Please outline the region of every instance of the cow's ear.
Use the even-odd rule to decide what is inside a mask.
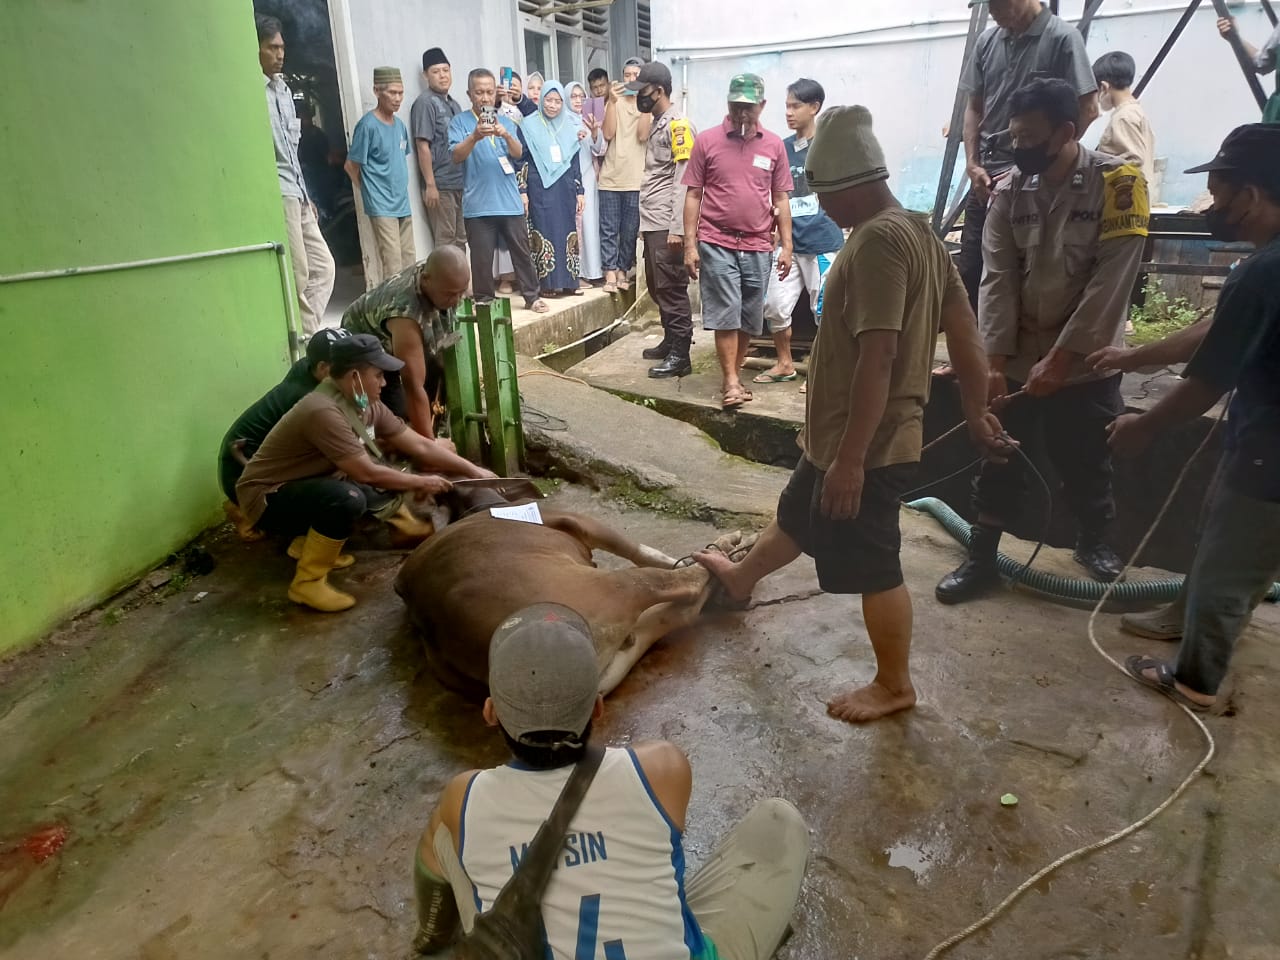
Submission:
[[[492,698],[486,698],[483,708],[483,717],[487,725],[495,728],[499,723]]]

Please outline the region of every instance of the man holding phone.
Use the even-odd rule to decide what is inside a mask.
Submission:
[[[526,309],[539,313],[547,312],[549,307],[539,296],[539,283],[530,254],[524,207],[516,179],[515,164],[524,152],[513,122],[496,112],[497,85],[493,72],[479,67],[468,74],[468,92],[473,110],[458,114],[449,124],[449,142],[453,163],[463,166],[463,216],[471,255],[472,281],[476,303],[490,302],[495,294],[493,267],[495,250],[500,236],[506,243]]]
[[[627,89],[624,84],[633,82],[638,78],[643,61],[637,57],[626,60],[623,72],[624,83],[615,83],[608,89],[603,125],[603,135],[608,144],[598,181],[601,213],[601,242],[606,292],[629,289],[629,272],[635,265],[637,243],[640,230],[639,195],[645,160],[645,147],[654,117],[637,109],[635,91]]]

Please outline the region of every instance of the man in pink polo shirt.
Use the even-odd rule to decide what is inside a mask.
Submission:
[[[723,375],[722,409],[735,409],[753,397],[738,377],[751,336],[763,334],[763,316],[773,249],[778,248],[778,277],[783,280],[791,270],[792,242],[788,196],[793,184],[783,140],[760,127],[759,118],[765,104],[763,79],[751,73],[733,77],[728,94],[728,113],[723,124],[705,131],[696,139],[683,181],[688,188],[684,210],[684,260],[691,279],[699,280],[703,311],[703,328],[715,334],[717,354]]]

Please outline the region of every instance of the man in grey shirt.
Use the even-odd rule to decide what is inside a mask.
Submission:
[[[410,118],[410,131],[414,140],[419,169],[424,183],[423,198],[435,246],[454,245],[465,250],[466,240],[465,226],[462,214],[463,167],[453,163],[449,146],[448,126],[450,122],[461,110],[460,104],[450,95],[452,78],[450,62],[440,47],[433,47],[424,52],[422,59],[423,74],[428,86],[412,104]]]
[[[324,316],[334,287],[335,263],[318,225],[315,207],[308,195],[298,154],[298,146],[302,132],[291,91],[282,76],[285,49],[280,21],[275,18],[259,15],[255,18],[259,45],[259,62],[265,78],[265,90],[275,152],[277,171],[282,194],[288,239],[304,335],[309,338],[325,325]]]
[[[1077,131],[1078,139],[1098,115],[1097,85],[1083,39],[1075,27],[1056,16],[1039,0],[969,0],[969,7],[988,1],[990,14],[996,25],[982,34],[961,79],[960,90],[968,95],[964,121],[964,139],[967,173],[973,188],[965,213],[958,267],[975,311],[982,272],[982,233],[994,181],[1014,166],[1009,132],[1009,101],[1012,93],[1033,79],[1061,79],[1071,84],[1080,99],[1080,120]]]

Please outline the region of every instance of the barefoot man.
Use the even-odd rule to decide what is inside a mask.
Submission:
[[[973,440],[994,455],[1004,449],[999,421],[987,410],[987,365],[965,288],[941,241],[933,234],[926,219],[902,208],[888,187],[885,161],[866,108],[841,106],[821,116],[806,162],[807,180],[827,215],[852,232],[827,276],[823,319],[811,358],[805,427],[798,440],[805,453],[781,496],[776,517],[744,560],[736,564],[720,553],[705,551],[694,558],[719,578],[732,598],[746,600],[758,580],[795,560],[802,551],[815,558],[820,587],[828,593],[861,594],[864,618],[878,668],[871,683],[838,694],[827,704],[831,716],[850,722],[866,722],[913,706],[917,700],[908,665],[913,613],[900,562],[899,498],[912,487],[921,453],[923,410],[929,394],[934,346],[940,329],[945,332],[951,361],[959,378],[964,412]]]

